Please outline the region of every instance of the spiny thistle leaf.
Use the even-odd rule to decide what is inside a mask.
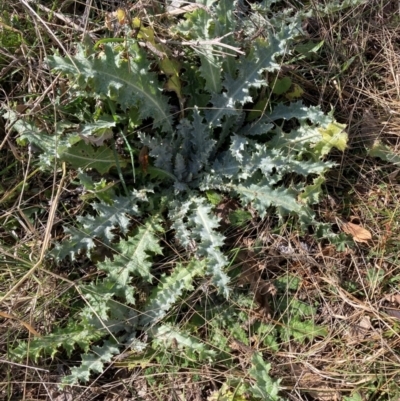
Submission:
[[[64,385],[72,385],[76,384],[80,381],[85,383],[89,381],[91,372],[102,373],[104,370],[104,364],[111,361],[112,357],[120,352],[118,347],[109,341],[105,341],[102,347],[96,346],[92,347],[92,351],[90,353],[82,355],[82,362],[80,366],[71,368],[71,374],[63,378],[62,383]]]
[[[213,214],[211,206],[205,203],[205,199],[197,197],[193,197],[190,201],[184,204],[185,215],[183,215],[179,207],[179,203],[175,202],[176,208],[170,208],[170,217],[174,222],[172,226],[176,231],[175,233],[179,241],[187,247],[194,247],[197,255],[207,259],[207,274],[211,275],[212,281],[220,293],[224,294],[225,298],[229,296],[229,278],[223,270],[229,262],[220,249],[224,242],[225,237],[217,231],[219,225],[218,220]]]
[[[27,118],[20,118],[13,110],[8,110],[3,116],[12,122],[13,122],[12,127],[19,135],[16,142],[20,145],[30,144],[41,150],[39,157],[41,168],[46,169],[54,167],[54,159],[58,158],[74,144],[80,141],[79,134],[73,134],[63,137],[64,131],[75,127],[75,125],[67,121],[63,121],[57,122],[54,126],[54,132],[52,135],[40,128],[32,120],[32,122]]]
[[[293,37],[298,33],[298,28],[297,24],[291,24],[282,28],[280,32],[276,34],[268,33],[268,40],[258,39],[255,43],[249,55],[240,57],[237,63],[238,70],[237,76],[233,77],[227,74],[223,82],[226,92],[220,93],[216,91],[211,101],[214,107],[210,112],[206,113],[207,119],[212,126],[219,126],[223,116],[239,113],[235,109],[253,100],[250,94],[250,88],[257,88],[268,85],[266,78],[262,76],[263,71],[274,71],[279,69],[279,65],[276,60],[276,56],[283,55],[288,52],[288,44]]]
[[[176,200],[172,201],[170,205],[169,216],[172,221],[171,228],[175,230],[175,235],[180,244],[185,248],[190,248],[192,240],[191,236],[191,232],[188,226],[185,221],[189,212],[192,201],[182,202]]]
[[[217,355],[216,351],[210,349],[203,343],[199,341],[194,337],[183,332],[180,328],[169,325],[161,325],[149,330],[153,338],[152,345],[162,349],[170,348],[175,341],[177,348],[184,351],[186,357],[192,357],[192,355],[197,354],[200,361],[214,361]]]
[[[301,200],[308,204],[315,204],[319,202],[319,198],[322,193],[322,184],[324,184],[325,180],[323,177],[319,177],[315,179],[314,178],[313,184],[309,185],[305,187],[303,192],[299,195],[299,200]]]
[[[268,178],[272,175],[276,175],[278,180],[282,178],[284,174],[290,174],[294,173],[306,177],[312,174],[322,174],[336,164],[331,162],[308,160],[304,157],[300,157],[297,153],[286,154],[283,150],[276,149],[274,148],[270,149],[265,146],[254,144],[254,149],[251,153],[251,158],[244,167],[244,171],[249,171],[253,173],[259,168],[265,177]]]
[[[142,316],[139,323],[142,327],[152,326],[159,322],[166,314],[182,295],[184,291],[193,290],[193,280],[195,277],[204,275],[205,266],[204,262],[193,260],[188,264],[177,264],[174,268],[173,272],[168,276],[165,274],[161,277],[160,282],[153,292],[148,303],[145,305]]]
[[[316,106],[305,106],[301,101],[297,101],[286,105],[281,103],[274,107],[273,111],[265,117],[270,121],[281,120],[279,119],[291,120],[293,117],[301,122],[308,120],[314,124],[319,124],[324,127],[329,125],[333,121],[333,116],[324,114],[320,107]]]
[[[315,153],[321,158],[329,153],[332,148],[334,147],[341,151],[344,151],[347,145],[348,138],[347,134],[344,130],[347,125],[336,123],[331,123],[326,127],[319,129],[322,137],[321,141],[317,144],[314,148]]]
[[[92,326],[71,320],[65,328],[56,328],[53,333],[48,334],[44,337],[37,337],[30,339],[28,348],[28,343],[21,341],[16,348],[10,351],[10,357],[20,360],[24,360],[28,357],[33,359],[36,363],[41,356],[45,355],[53,358],[62,347],[65,350],[68,356],[71,356],[76,346],[87,352],[93,342],[101,338],[103,334]]]
[[[303,206],[296,201],[296,194],[288,189],[277,188],[277,189],[272,188],[265,179],[257,184],[229,186],[233,189],[240,195],[245,204],[251,202],[261,216],[264,217],[269,207],[274,206],[280,207],[289,213],[294,212],[301,215]]]
[[[154,279],[150,271],[152,264],[151,259],[153,255],[162,255],[162,249],[159,244],[159,240],[155,234],[163,230],[156,219],[149,219],[143,226],[139,228],[134,236],[130,236],[127,240],[122,240],[117,244],[116,249],[117,253],[112,260],[107,258],[104,262],[99,263],[99,269],[108,273],[108,280],[114,283],[113,290],[116,295],[125,299],[127,303],[134,304],[135,302],[133,295],[133,288],[130,284],[130,281],[133,276],[140,277],[150,282]]]
[[[94,239],[97,238],[109,245],[116,235],[111,231],[118,227],[124,235],[128,231],[128,226],[130,221],[126,214],[134,216],[140,215],[139,209],[135,202],[139,197],[135,191],[132,196],[126,197],[116,197],[113,204],[109,205],[104,203],[93,203],[92,207],[97,212],[97,216],[78,216],[78,221],[82,226],[79,230],[72,227],[64,227],[65,233],[70,235],[70,238],[56,245],[55,249],[52,251],[52,255],[59,259],[62,259],[69,255],[73,261],[78,252],[82,250],[86,252],[91,250],[95,245]]]
[[[76,83],[83,89],[90,88],[99,98],[108,97],[118,102],[124,110],[135,107],[139,110],[141,119],[154,118],[154,127],[160,127],[165,131],[172,131],[171,118],[167,98],[162,95],[157,83],[157,76],[150,72],[150,62],[146,60],[146,55],[135,42],[129,42],[131,54],[135,56],[133,60],[127,61],[124,57],[124,48],[118,49],[108,44],[104,44],[104,51],[98,54],[86,55],[82,47],[78,47],[77,56],[66,58],[55,55],[48,58],[49,66],[56,71],[62,72],[73,78],[78,77]]]
[[[270,364],[265,362],[261,354],[257,352],[255,352],[252,357],[251,361],[252,365],[251,369],[249,371],[250,376],[255,379],[255,383],[251,386],[250,391],[254,397],[259,397],[263,400],[277,401],[282,399],[278,394],[280,388],[279,386],[280,380],[275,380],[271,378],[268,374],[271,368]]]
[[[91,318],[94,314],[98,318],[104,321],[108,320],[108,315],[110,308],[110,301],[114,295],[113,283],[107,278],[101,282],[95,283],[90,283],[87,285],[80,286],[82,294],[85,298],[86,304],[88,310],[83,309],[80,315],[84,318]],[[103,327],[100,324],[99,328]]]
[[[202,8],[200,8],[192,12],[185,14],[186,19],[176,26],[177,31],[186,35],[189,39],[201,41],[202,40],[207,40],[213,37],[211,25],[214,22],[210,12]],[[205,44],[198,50],[197,50],[201,63],[199,70],[206,83],[205,88],[211,93],[219,92],[221,89],[221,77],[222,57],[214,54],[213,46],[209,44]]]
[[[203,118],[196,106],[193,112],[193,120],[190,131],[190,142],[191,146],[187,155],[190,159],[188,171],[196,176],[201,169],[208,163],[209,157],[215,145],[216,141],[211,138],[211,130],[207,125],[203,123]]]
[[[193,236],[200,242],[199,247],[202,249],[201,252],[204,252],[204,257],[207,253],[209,247],[219,247],[223,245],[224,241],[224,237],[219,233],[215,231],[219,226],[217,217],[212,216],[211,207],[210,205],[204,204],[204,200],[197,200],[194,211],[189,218],[189,222],[191,223]]]
[[[299,343],[304,344],[307,340],[312,341],[316,337],[325,337],[327,334],[327,329],[314,323],[312,320],[308,320],[302,321],[295,317],[289,320],[286,324],[279,328],[280,335],[283,341],[287,342],[291,340],[292,338]]]
[[[368,154],[369,156],[379,158],[390,163],[392,163],[397,166],[400,164],[400,156],[394,152],[392,148],[387,145],[384,144],[378,140],[374,142],[372,147],[368,150]]]
[[[209,157],[215,146],[216,141],[212,137],[212,133],[209,127],[203,121],[203,117],[200,113],[197,107],[194,107],[193,114],[193,122],[185,118],[181,119],[176,131],[176,135],[167,142],[158,135],[151,135],[139,134],[142,143],[150,149],[150,155],[155,158],[154,165],[167,171],[173,173],[177,181],[175,184],[175,190],[179,184],[182,192],[188,187],[184,184],[197,186],[197,179],[202,170],[208,163]]]

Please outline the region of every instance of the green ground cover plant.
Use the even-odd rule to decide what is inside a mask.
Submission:
[[[363,2],[328,3],[304,9],[274,1],[248,3],[210,0],[194,2],[175,13],[163,3],[151,2],[146,9],[141,2],[100,13],[105,21],[102,37],[85,33],[82,38],[46,51],[45,68],[52,80],[50,101],[42,97],[40,113],[33,112],[39,103],[26,99],[24,109],[16,100],[4,104],[2,116],[11,147],[30,150],[21,165],[6,164],[0,173],[8,187],[0,201],[13,210],[4,216],[3,254],[13,281],[1,294],[3,304],[36,280],[42,292],[54,281],[62,283],[48,325],[37,332],[33,324],[49,306],[38,296],[42,305],[28,319],[9,310],[2,317],[19,322],[31,335],[8,336],[7,359],[11,364],[40,366],[45,361],[70,361],[51,391],[83,399],[96,383],[112,381],[115,369],[138,374],[137,385],[124,388],[132,399],[280,400],[289,399],[393,399],[398,395],[396,359],[397,351],[393,351],[390,369],[381,373],[386,360],[377,355],[371,331],[378,332],[384,349],[397,339],[395,322],[386,320],[397,300],[385,298],[393,307],[379,312],[375,307],[398,283],[395,250],[387,238],[368,254],[361,248],[354,254],[354,213],[363,221],[371,221],[372,205],[357,213],[350,193],[358,193],[353,163],[342,163],[348,157],[348,129],[338,107],[304,100],[306,85],[295,72],[299,61],[313,68],[328,53],[327,38],[311,38],[304,23],[317,24],[358,9]],[[364,160],[394,164],[399,156],[387,137],[354,153]],[[40,240],[17,241],[20,226],[31,228],[39,220],[48,220]],[[327,196],[338,170],[345,168],[348,186],[333,191],[342,191],[343,205]],[[379,209],[389,236],[397,210]],[[339,63],[339,73],[328,72],[339,80],[352,66],[349,60]],[[352,328],[345,325],[350,308],[355,309]],[[335,356],[330,364],[323,362],[323,352]],[[12,184],[5,178],[12,168],[16,179]],[[377,260],[386,262],[385,270],[376,268]],[[19,271],[8,267],[19,262]],[[398,195],[384,188],[394,200]],[[369,265],[360,270],[361,259]],[[52,197],[50,208],[43,200]]]
[[[107,200],[88,204],[94,212],[78,216],[79,226],[65,226],[66,237],[52,251],[56,261],[68,257],[73,261],[80,255],[90,256],[98,245],[116,254],[98,263],[97,268],[105,273],[106,277],[79,287],[87,303],[79,313],[79,318],[59,331],[29,344],[23,343],[13,352],[21,361],[27,352],[36,360],[46,351],[54,356],[61,345],[70,355],[76,345],[86,352],[80,367],[72,368],[64,383],[88,382],[91,372],[102,373],[104,364],[126,347],[142,352],[146,346],[137,331],[152,333],[155,342],[165,329],[162,321],[183,294],[193,291],[195,282],[205,276],[212,278],[210,283],[222,297],[228,299],[231,291],[228,269],[229,259],[222,250],[225,240],[206,192],[217,192],[221,200],[225,196],[239,198],[244,208],[250,204],[261,218],[274,212],[281,221],[291,213],[305,230],[311,224],[318,225],[311,205],[318,201],[325,172],[335,164],[324,159],[333,146],[344,150],[347,138],[342,126],[315,107],[306,107],[299,101],[285,104],[271,97],[269,75],[277,72],[280,58],[288,54],[294,38],[301,34],[300,19],[296,16],[289,22],[276,24],[266,37],[256,39],[251,47],[242,43],[248,54],[236,48],[232,37],[240,27],[246,37],[253,35],[256,27],[247,23],[247,16],[237,17],[237,4],[225,0],[185,14],[178,24],[167,29],[188,43],[212,42],[198,49],[185,49],[184,56],[172,59],[172,49],[155,41],[156,32],[138,19],[121,24],[126,36],[122,41],[88,42],[78,48],[75,56],[49,56],[48,61],[50,68],[67,76],[71,86],[68,97],[68,119],[59,121],[56,132],[51,136],[10,111],[4,115],[19,133],[19,142],[39,146],[42,169],[51,166],[57,158],[80,171],[79,180],[88,189],[93,186],[88,170],[104,175],[115,167],[124,183],[124,194],[111,196]],[[172,270],[157,277],[151,270],[154,258],[164,253],[160,244],[162,232],[172,229],[177,242],[188,250],[192,248],[195,260],[176,264]],[[140,170],[130,165],[134,183],[125,181],[128,162],[105,143],[113,129],[125,130],[130,149],[147,149]],[[168,96],[159,90],[163,83],[157,74],[166,74],[164,85],[175,92],[181,107],[184,103],[182,92],[193,102],[197,94],[202,94],[202,102],[172,115]],[[137,303],[134,281],[140,289],[145,281],[152,284],[157,283],[142,308],[129,309]],[[154,73],[154,55],[140,45],[140,39],[149,41],[163,57]],[[268,100],[258,118],[256,109],[247,117],[244,108],[253,109],[257,101]],[[94,346],[88,354],[93,339],[105,338],[103,347]],[[218,54],[215,49],[227,47],[238,54]],[[263,21],[265,29],[270,21],[255,11],[253,16]],[[151,131],[145,132],[146,127],[144,121],[151,119]],[[140,220],[133,228],[129,215]],[[297,335],[288,329],[285,336]],[[198,63],[194,69],[187,60]],[[304,326],[301,338],[309,331]],[[284,127],[288,121],[293,129]],[[186,90],[183,84],[192,83]]]

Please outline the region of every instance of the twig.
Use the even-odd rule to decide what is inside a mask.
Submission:
[[[189,46],[198,47],[204,46],[206,45],[217,46],[229,49],[239,54],[245,55],[245,53],[237,48],[235,47],[221,42],[222,39],[232,34],[233,33],[229,33],[221,37],[215,38],[211,40],[184,41],[180,42],[180,41],[167,40],[163,39],[155,39],[161,43],[166,44],[172,44]]]
[[[17,363],[2,359],[0,359],[1,364],[2,363],[6,363],[12,365],[26,368],[31,369],[33,369],[39,371],[43,371],[47,373],[49,373],[49,370],[35,367],[23,364],[21,364]]]

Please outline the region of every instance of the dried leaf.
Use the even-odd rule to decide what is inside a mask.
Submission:
[[[340,400],[341,398],[340,394],[337,390],[327,386],[322,386],[317,389],[307,391],[307,393],[311,395],[315,400],[322,401],[333,401]]]
[[[384,309],[387,314],[392,317],[396,318],[400,320],[400,310],[392,308],[386,308]]]
[[[29,107],[28,105],[24,104],[18,104],[15,108],[15,110],[19,113],[23,114]]]
[[[255,349],[251,347],[246,345],[242,342],[233,338],[230,342],[229,345],[229,347],[233,350],[239,351],[240,352],[244,354],[251,354],[257,351]]]
[[[367,335],[371,336],[369,332],[372,327],[369,316],[365,316],[356,324],[351,324],[345,332],[344,337],[347,341],[349,345],[356,344],[365,339]]]
[[[53,401],[73,401],[74,397],[71,393],[64,391],[63,392],[59,394],[56,398],[52,398]]]
[[[149,152],[149,148],[146,146],[144,146],[141,150],[139,154],[139,163],[144,173],[147,173],[148,164],[149,164],[148,156]]]
[[[365,331],[368,330],[370,330],[372,326],[370,321],[370,317],[368,316],[364,316],[360,321],[358,324],[359,328]]]
[[[23,321],[16,317],[4,312],[0,312],[0,316],[5,318],[15,320],[19,322],[22,325],[32,334],[36,336],[40,337],[40,335],[30,324]]]
[[[277,291],[276,287],[271,283],[261,279],[260,278],[258,283],[252,283],[251,287],[255,295],[255,300],[260,304],[259,312],[269,319],[271,318],[272,312],[269,301],[271,297],[276,295]]]
[[[112,22],[113,18],[112,13],[107,13],[105,16],[105,26],[109,31],[113,31]]]
[[[400,294],[386,294],[385,296],[384,294],[384,299],[392,304],[395,304],[400,305]]]
[[[354,240],[354,241],[359,242],[368,243],[368,241],[372,239],[372,237],[371,233],[360,225],[355,224],[350,222],[344,222],[341,227],[344,232],[352,236]]]
[[[238,209],[239,205],[238,204],[235,200],[229,199],[230,200],[225,200],[219,203],[215,210],[216,214],[216,215],[220,220],[220,224],[222,231],[223,231],[230,227],[231,223],[229,217],[230,213]]]
[[[322,248],[321,253],[323,256],[327,256],[332,257],[337,253],[337,251],[334,245],[327,245]]]

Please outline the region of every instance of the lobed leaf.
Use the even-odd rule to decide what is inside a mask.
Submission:
[[[113,283],[113,290],[116,295],[125,299],[127,303],[134,304],[135,300],[133,296],[133,288],[130,284],[131,279],[135,276],[151,282],[153,278],[151,271],[153,255],[162,255],[162,249],[159,244],[159,240],[155,233],[163,231],[156,219],[149,219],[142,227],[138,228],[135,236],[129,236],[127,240],[121,240],[116,247],[117,254],[111,259],[106,258],[105,262],[99,263],[99,269],[105,271],[108,276],[108,280]]]
[[[149,300],[146,304],[142,313],[139,324],[144,327],[153,326],[161,320],[182,295],[184,291],[193,290],[193,279],[197,276],[202,276],[204,273],[204,263],[193,259],[188,265],[178,264],[175,266],[173,272],[169,275],[163,274],[158,285],[154,290]]]
[[[72,367],[70,375],[64,377],[62,381],[62,385],[72,385],[76,384],[81,381],[85,383],[89,381],[91,372],[102,373],[104,370],[104,364],[111,361],[114,355],[119,354],[119,348],[112,343],[107,341],[105,341],[102,347],[96,346],[92,347],[92,352],[82,355],[82,364],[78,367]]]
[[[252,366],[249,370],[250,376],[255,379],[255,383],[251,386],[250,391],[254,397],[259,397],[264,400],[277,401],[282,399],[278,395],[280,388],[279,384],[281,380],[275,380],[271,378],[268,374],[271,368],[271,364],[265,362],[261,354],[257,352],[255,352],[252,357],[251,362]]]
[[[136,202],[139,196],[134,192],[130,197],[116,197],[112,205],[101,202],[92,204],[93,209],[98,213],[94,216],[90,215],[78,217],[78,221],[82,226],[78,229],[71,227],[64,227],[65,233],[69,235],[69,239],[57,244],[51,254],[58,259],[63,259],[67,256],[74,260],[78,252],[85,251],[86,253],[95,247],[95,238],[99,239],[106,244],[110,244],[115,237],[114,229],[119,228],[123,234],[127,233],[130,220],[126,215],[137,216],[141,215]]]
[[[77,77],[76,84],[84,90],[91,90],[99,98],[107,97],[118,102],[123,110],[134,107],[139,109],[140,119],[153,118],[155,127],[161,127],[165,132],[172,131],[172,123],[167,98],[162,95],[157,83],[157,76],[150,72],[150,63],[146,59],[145,54],[134,41],[129,41],[130,53],[134,55],[134,59],[128,62],[124,55],[123,49],[119,50],[109,44],[104,44],[104,52],[87,56],[82,47],[78,47],[78,51],[75,57],[64,58],[56,55],[48,57],[48,63],[53,70],[65,73],[72,78]]]

